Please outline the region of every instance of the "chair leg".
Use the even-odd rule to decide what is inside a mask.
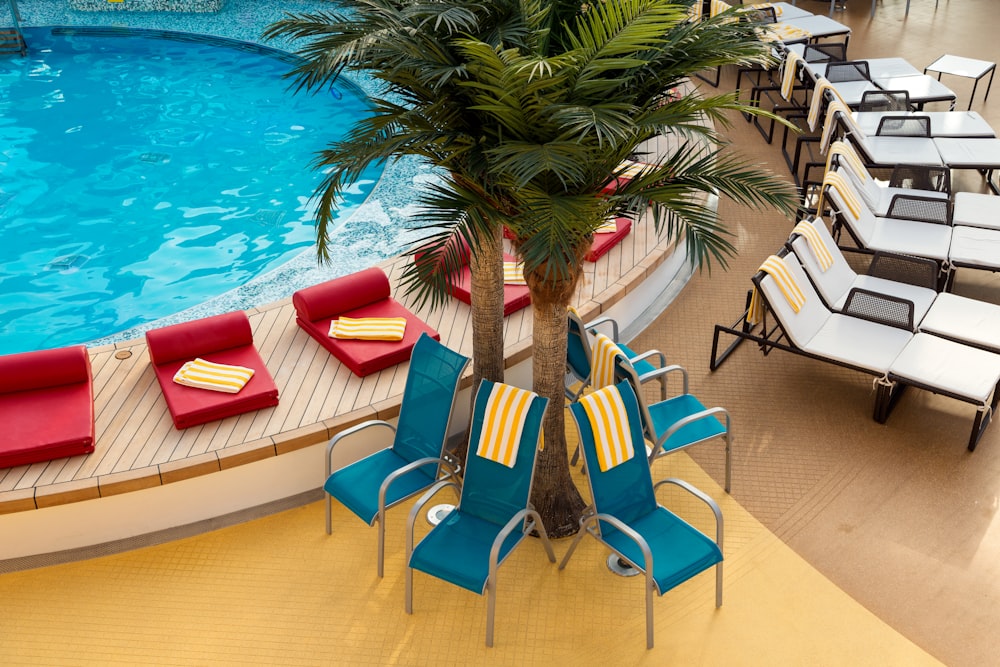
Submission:
[[[325,505],[326,527],[326,534],[331,536],[332,532],[332,497],[327,493],[325,493]]]
[[[732,467],[731,463],[732,435],[731,429],[728,429],[725,437],[725,490],[727,494],[731,493],[731,481]]]
[[[384,515],[384,511],[380,510],[377,520],[378,524],[378,533],[377,546],[378,550],[377,561],[377,573],[379,578],[383,578],[384,574],[384,544],[385,540]]]
[[[721,562],[716,565],[716,608],[721,608],[723,599],[723,563]]]
[[[405,610],[407,614],[413,614],[413,569],[407,565],[405,573]]]
[[[653,610],[653,594],[654,592],[651,578],[647,573],[646,594],[646,623],[647,649],[652,649],[654,645]]]
[[[495,605],[495,581],[490,581],[487,585],[486,596],[487,594],[487,616],[486,647],[493,647],[494,629]]]

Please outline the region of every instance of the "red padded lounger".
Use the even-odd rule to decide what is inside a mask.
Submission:
[[[90,360],[86,347],[79,346],[0,356],[0,469],[93,452],[95,439],[93,390]]]

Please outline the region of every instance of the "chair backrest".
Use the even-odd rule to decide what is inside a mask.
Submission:
[[[870,71],[868,61],[856,61],[830,62],[827,64],[825,76],[831,83],[871,80]]]
[[[825,303],[831,308],[847,295],[854,284],[857,274],[848,263],[827,229],[824,220],[820,217],[806,219],[805,224],[811,225],[815,231],[814,237],[820,241],[834,262],[824,271],[810,241],[802,234],[794,234],[790,237],[789,244]]]
[[[588,332],[584,329],[584,323],[577,312],[573,309],[568,309],[567,367],[574,376],[581,381],[586,379],[590,376],[592,354]]]
[[[894,115],[881,118],[875,136],[914,137],[931,138],[930,117],[917,115]]]
[[[774,314],[791,343],[800,348],[805,348],[832,313],[819,297],[806,275],[794,253],[783,250],[778,255],[795,285],[799,288],[805,298],[798,311],[793,308],[785,297],[774,278],[760,270],[753,277],[754,282],[763,295],[770,309]]]
[[[469,448],[458,507],[462,513],[502,526],[517,512],[528,507],[543,418],[548,399],[532,393],[520,421],[521,430],[516,456],[511,467],[477,454],[478,447],[484,428],[491,424],[488,409],[494,387],[503,388],[507,385],[483,380],[476,395],[472,418]],[[508,423],[512,428],[517,421],[510,419]]]
[[[951,171],[949,167],[928,165],[907,165],[899,164],[894,167],[889,182],[890,187],[932,191],[951,194]]]
[[[910,111],[910,107],[909,92],[905,90],[874,90],[870,91],[865,91],[862,95],[862,99],[858,111],[865,112]]]
[[[809,63],[820,63],[841,62],[846,61],[846,53],[847,43],[827,42],[825,43],[808,44],[804,47],[803,54],[803,59]]]
[[[440,457],[446,441],[451,415],[461,377],[470,359],[450,349],[423,332],[414,346],[403,394],[393,449],[397,454],[409,461],[430,457]]]
[[[588,481],[594,506],[597,512],[613,515],[628,524],[654,510],[657,506],[649,464],[645,455],[645,446],[639,400],[633,387],[629,382],[624,380],[615,385],[604,388],[590,395],[594,396],[603,392],[620,396],[625,408],[628,423],[626,432],[631,441],[633,457],[605,471],[601,470],[597,453],[598,445],[589,418],[583,405],[576,403],[570,405],[570,410],[579,431],[580,443],[585,459]]]
[[[850,178],[858,193],[862,197],[869,208],[875,209],[879,207],[882,197],[882,188],[871,173],[867,169],[851,143],[838,141],[833,143],[830,149],[831,159],[831,168],[838,167],[840,172]]]
[[[876,218],[857,190],[856,186],[850,177],[841,178],[842,187],[846,189],[846,193],[835,187],[828,187],[825,192],[832,202],[835,208],[862,245],[866,248],[871,243],[875,230]],[[860,204],[855,213],[847,203],[847,198],[852,198]],[[841,173],[842,166],[837,168],[833,173]]]

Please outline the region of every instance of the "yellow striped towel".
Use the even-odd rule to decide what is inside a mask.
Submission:
[[[617,175],[618,178],[632,179],[636,177],[645,169],[650,165],[647,163],[640,162],[629,160],[623,160],[618,167],[619,171]]]
[[[837,126],[837,116],[838,114],[847,119],[851,119],[851,109],[839,98],[830,102],[828,106],[820,141],[820,152],[823,153],[827,152],[834,135],[834,131]]]
[[[616,218],[612,216],[606,219],[598,228],[593,231],[597,234],[604,233],[613,233],[617,231],[617,223]]]
[[[833,155],[837,155],[841,156],[841,161],[863,184],[868,181],[869,175],[860,157],[851,145],[845,142],[839,140],[832,143],[829,149],[825,171],[828,172],[831,170]]]
[[[173,382],[186,386],[228,393],[237,393],[244,387],[254,374],[254,369],[238,366],[214,363],[198,358],[187,362],[174,374]]]
[[[688,9],[688,16],[690,20],[694,21],[701,20],[703,13],[703,4],[701,0],[697,0],[691,4]]]
[[[784,60],[780,94],[786,101],[791,99],[797,72],[797,64],[802,58],[794,51],[789,50]]]
[[[526,281],[524,277],[524,267],[522,262],[506,261],[504,263],[504,284],[517,285],[526,285]]]
[[[844,101],[836,90],[833,84],[821,76],[815,85],[807,118],[808,125],[810,130],[815,131],[818,122],[821,114],[825,98],[825,92],[830,91],[834,96],[836,100]]]
[[[766,9],[770,8],[774,9],[775,16],[781,16],[783,10],[781,6],[775,5],[771,3],[758,3],[756,4],[749,5],[749,8],[754,9]]]
[[[833,264],[833,257],[829,249],[824,242],[818,231],[811,222],[804,220],[798,223],[792,231],[804,237],[809,248],[823,272],[829,269]]]
[[[592,347],[591,374],[590,380],[592,388],[600,388],[615,384],[615,361],[618,357],[625,358],[625,355],[619,346],[609,337],[604,334],[597,333]]]
[[[832,188],[836,190],[840,199],[847,210],[854,220],[859,220],[861,212],[861,204],[858,199],[852,185],[838,172],[832,171],[825,174],[821,189],[821,196],[827,188]],[[822,197],[817,204],[817,211],[821,213],[823,204]]]
[[[786,42],[807,39],[811,37],[811,33],[805,29],[785,23],[778,22],[770,24],[764,26],[760,38],[764,41],[777,41]]]
[[[501,383],[495,383],[487,400],[484,415],[484,419],[476,451],[477,455],[513,469],[516,462],[525,419],[532,401],[538,395],[533,392]]]
[[[725,11],[731,9],[730,5],[722,0],[711,0],[710,7],[710,17],[714,17]]]
[[[772,277],[794,312],[799,312],[806,300],[804,295],[786,266],[783,260],[775,255],[770,255],[758,269]],[[752,324],[759,323],[763,317],[763,300],[757,289],[754,289],[751,298],[750,311],[748,315],[748,321]]]
[[[633,458],[635,454],[632,442],[630,427],[626,408],[617,387],[609,386],[583,397],[579,401],[585,412],[593,432],[598,462],[601,472],[606,472],[612,468]]]
[[[372,340],[385,341],[401,341],[405,335],[406,319],[402,317],[382,318],[371,317],[367,318],[355,318],[341,317],[332,321],[329,333],[330,337],[340,339]]]

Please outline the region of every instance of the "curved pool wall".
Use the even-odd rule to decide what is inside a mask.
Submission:
[[[417,234],[408,229],[413,209],[411,202],[414,185],[435,178],[431,169],[419,159],[405,159],[385,165],[382,177],[367,200],[343,224],[339,233],[353,240],[351,249],[331,243],[331,263],[318,267],[314,247],[310,247],[281,267],[256,277],[241,286],[195,306],[155,321],[145,323],[97,340],[83,341],[89,345],[100,345],[138,337],[149,329],[232,310],[248,308],[288,297],[296,290],[376,264],[398,254],[403,247],[417,238]],[[291,49],[288,43],[260,40],[262,30],[288,12],[313,12],[330,8],[330,3],[305,0],[283,2],[280,7],[252,0],[227,0],[219,13],[126,12],[93,12],[71,10],[66,2],[47,0],[19,0],[21,23],[25,27],[62,26],[104,26],[158,29],[219,36],[276,48]],[[370,95],[378,89],[370,78],[344,75],[344,79]]]

